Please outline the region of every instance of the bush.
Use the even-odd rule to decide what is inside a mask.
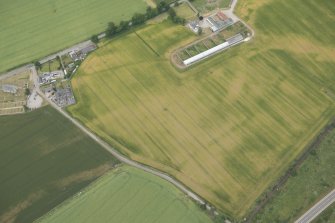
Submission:
[[[93,35],[91,38],[91,40],[92,42],[97,44],[99,41],[98,35]]]

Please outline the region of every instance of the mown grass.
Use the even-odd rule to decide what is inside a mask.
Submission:
[[[27,2],[23,0],[12,1],[8,0],[2,0],[0,6],[0,18],[1,22],[0,41],[0,72],[7,70],[19,64],[30,62],[37,59],[91,37],[91,35],[102,32],[107,27],[107,23],[112,21],[116,23],[122,20],[128,20],[136,12],[144,12],[147,5],[144,0],[106,0],[102,1],[86,0],[60,0],[55,2],[34,0]]]
[[[334,188],[335,182],[334,164],[335,156],[335,152],[334,148],[335,144],[335,130],[333,130],[311,154],[297,171],[296,176],[292,176],[273,199],[267,204],[262,212],[257,215],[255,221],[258,222],[292,222],[297,219],[318,201]],[[332,210],[329,206],[330,212],[325,214],[324,218],[331,218]],[[322,217],[316,222],[323,222]]]
[[[277,21],[277,24],[265,23],[269,26],[277,25],[278,29],[290,22],[290,15],[267,13],[267,7],[288,7],[292,4],[290,0],[284,0],[278,5],[275,1],[240,2],[239,12],[248,12],[248,20],[251,26],[256,28],[256,38],[249,43],[240,45],[188,69],[184,72],[179,72],[170,65],[170,52],[193,41],[196,37],[181,26],[176,26],[168,22],[147,26],[133,34],[123,36],[100,48],[85,61],[72,81],[78,104],[69,108],[71,114],[131,158],[168,172],[225,212],[237,218],[241,218],[264,190],[274,183],[276,179],[284,173],[291,163],[334,114],[334,101],[321,90],[325,88],[333,88],[335,82],[332,73],[335,69],[334,48],[325,41],[317,41],[306,32],[299,34],[289,33],[283,34],[266,31],[257,23],[259,14],[264,20]],[[318,27],[306,25],[305,29],[321,33],[323,29],[322,20],[329,20],[330,14],[313,15],[314,10],[308,10],[309,16],[319,19],[320,23]],[[318,4],[319,10],[327,10],[328,4]],[[330,32],[328,42],[334,41],[335,33]],[[297,14],[304,14],[304,9],[297,7]],[[151,48],[160,53],[158,57]]]
[[[94,180],[112,168],[112,166],[118,162],[99,146],[63,117],[56,111],[50,107],[46,107],[24,115],[6,116],[0,117],[0,222],[31,222],[44,214],[86,186]]]
[[[67,201],[59,207],[49,213],[37,222],[44,223],[67,223],[77,223],[91,222],[102,223],[107,222],[130,223],[144,223],[153,222],[168,223],[172,222],[181,223],[209,223],[213,221],[197,206],[187,198],[177,189],[165,181],[159,178],[130,167],[124,166],[112,171],[101,178],[84,191]]]

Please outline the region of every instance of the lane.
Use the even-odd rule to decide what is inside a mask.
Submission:
[[[317,203],[311,208],[302,216],[297,220],[296,219],[295,223],[308,223],[312,221],[314,219],[323,211],[333,203],[335,202],[335,189],[328,194],[321,200]]]
[[[0,81],[4,79],[6,79],[21,73],[33,67],[35,65],[31,64],[26,64],[28,65],[23,66],[7,72],[0,74]]]

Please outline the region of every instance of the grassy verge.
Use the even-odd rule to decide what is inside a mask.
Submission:
[[[314,220],[313,219],[312,223],[328,223],[335,222],[335,203],[334,203],[331,205],[324,211]]]
[[[293,175],[275,196],[255,218],[255,222],[292,222],[298,218],[315,203],[333,189],[335,184],[335,176],[333,166],[335,158],[335,153],[334,149],[335,141],[335,129],[333,129],[323,140],[320,144],[315,147],[310,153],[309,157],[305,160],[299,169],[295,171]],[[333,212],[330,207],[331,211],[327,211],[324,217],[320,217],[318,222],[322,222],[322,219],[331,218]]]

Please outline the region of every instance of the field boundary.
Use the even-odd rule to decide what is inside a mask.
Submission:
[[[88,191],[101,181],[105,177],[112,174],[116,174],[119,170],[120,173],[125,172],[125,171],[120,170],[123,164],[117,164],[110,170],[106,173],[102,175],[96,179],[83,189],[84,190],[79,191],[72,196],[67,199],[52,209],[42,216],[38,218],[34,221],[34,223],[38,223],[42,221],[49,216],[53,214],[62,207],[67,205],[68,204],[74,199],[81,195],[82,193],[86,193]]]
[[[140,35],[135,31],[134,30],[135,35],[150,49],[156,56],[160,57],[159,53],[154,50]]]
[[[280,177],[276,183],[268,189],[265,193],[260,196],[261,198],[261,202],[254,207],[251,212],[246,218],[246,222],[249,223],[253,222],[253,221],[255,217],[268,203],[280,190],[286,183],[288,180],[297,169],[299,169],[302,164],[309,156],[311,152],[312,151],[317,148],[328,134],[333,130],[335,129],[335,117],[333,117],[321,130],[318,135],[314,137],[311,141],[306,147],[301,154],[297,157],[293,163],[289,168],[284,174],[284,175]]]

